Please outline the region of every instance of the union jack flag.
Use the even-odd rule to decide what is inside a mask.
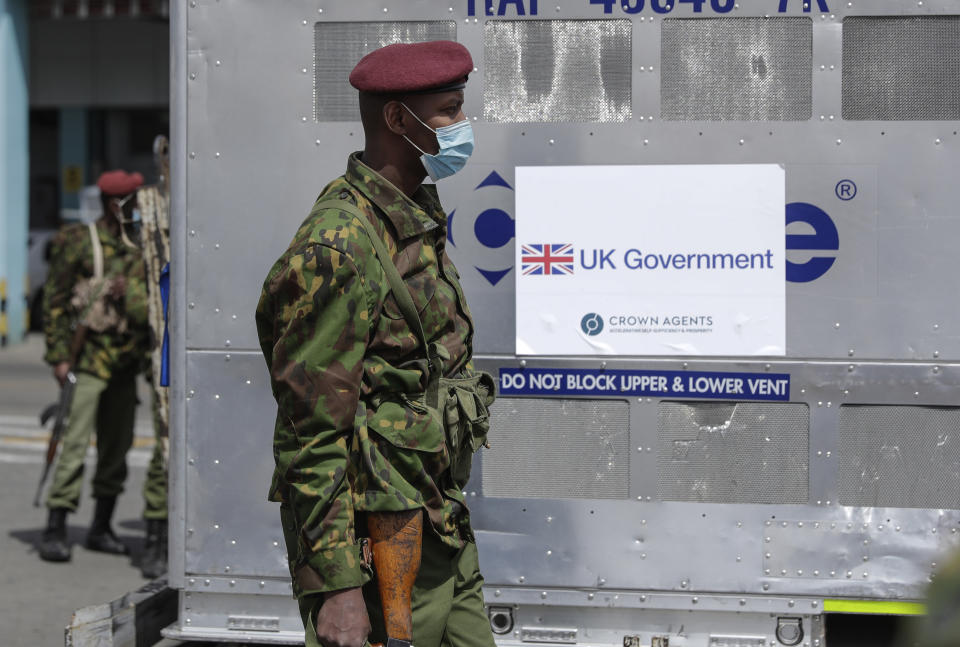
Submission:
[[[522,275],[543,275],[574,274],[574,252],[571,244],[537,244],[535,245],[522,245],[521,251]]]

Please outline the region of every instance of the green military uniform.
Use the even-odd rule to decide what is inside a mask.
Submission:
[[[960,643],[960,552],[955,552],[945,565],[938,570],[927,592],[927,612],[924,617],[906,625],[900,644],[904,647],[957,647]]]
[[[445,252],[446,218],[433,186],[420,186],[411,199],[352,154],[345,175],[328,185],[289,246],[267,275],[256,315],[260,344],[269,368],[278,409],[274,439],[275,473],[268,498],[279,502],[294,588],[304,619],[308,645],[318,645],[313,625],[324,592],[369,584],[373,573],[361,555],[364,513],[422,509],[426,516],[423,559],[413,598],[414,642],[418,647],[494,645],[484,612],[477,554],[462,490],[469,476],[471,454],[485,439],[487,408],[494,395],[489,376],[475,373],[471,362],[474,329],[455,267]],[[425,339],[418,338],[395,295],[360,214],[365,217],[384,244],[413,299]],[[375,588],[365,588],[373,628],[370,641],[385,640]],[[445,379],[437,385],[437,371],[430,372],[424,342]],[[357,205],[355,210],[329,207],[330,199]]]
[[[116,497],[122,490],[127,471],[126,454],[132,444],[136,394],[136,375],[143,369],[148,338],[143,264],[139,252],[129,248],[113,235],[102,218],[95,226],[102,251],[104,280],[126,276],[126,294],[112,303],[125,324],[101,332],[89,331],[72,370],[77,375],[77,385],[66,431],[61,443],[61,451],[47,499],[47,507],[75,511],[79,505],[85,456],[95,429],[97,433],[97,465],[93,483],[93,495],[97,498]],[[52,241],[50,268],[44,291],[44,316],[47,350],[44,359],[51,364],[69,361],[74,327],[83,312],[74,295],[74,288],[80,281],[94,277],[95,254],[91,234],[86,226],[75,224],[64,227]],[[91,290],[94,297],[104,298],[106,290]]]

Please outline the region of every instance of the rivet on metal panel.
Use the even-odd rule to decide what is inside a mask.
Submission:
[[[818,457],[822,456],[822,450],[818,450],[816,453],[816,454]]]
[[[195,585],[196,581],[195,578],[190,578],[189,580],[189,584],[191,585]]]
[[[827,405],[827,409],[828,408],[832,407],[832,402],[830,401],[828,401],[826,407]]]
[[[683,370],[685,370],[688,368],[688,364],[687,362],[683,362],[682,365]]]
[[[542,599],[546,599],[548,597],[548,593],[546,591],[542,591],[544,592],[541,592],[541,597]]]
[[[828,119],[831,121],[833,121],[835,119],[834,115],[829,115]]]
[[[765,543],[770,543],[771,541],[771,537],[768,536],[764,538]]]
[[[220,464],[220,460],[218,459],[214,459],[214,463],[215,465],[219,465]]]
[[[739,138],[739,145],[741,145],[741,146],[745,144],[745,140],[741,138],[740,140]]]
[[[836,143],[838,146],[842,144],[842,139],[838,139],[837,138]],[[832,65],[831,68],[832,70]]]
[[[821,65],[820,68],[821,71],[823,71],[827,68],[826,67],[825,65]]]
[[[849,365],[848,366],[848,372],[853,372],[855,369],[855,365],[851,364]]]
[[[829,573],[831,577],[835,577],[836,575],[836,571],[832,570],[831,569],[830,573]]]
[[[233,587],[236,585],[236,580],[230,580],[229,584],[232,588]]]
[[[822,503],[822,501],[821,500],[817,500],[816,503],[816,505],[821,505]]]
[[[644,139],[643,141],[643,145],[645,146],[649,145],[649,139]]]
[[[825,504],[826,505],[828,506],[831,505],[831,501],[829,500],[827,500]],[[828,454],[829,456],[829,451]]]
[[[772,557],[772,553],[768,552],[766,552],[764,556],[765,556],[766,559],[770,559]]]
[[[220,67],[222,64],[223,63],[219,60],[216,60],[215,62],[215,66]]]
[[[829,67],[830,70],[835,70],[836,65],[831,64]]]
[[[694,604],[696,604],[699,602],[699,598],[696,596],[695,596],[691,598],[691,602]]]
[[[939,366],[935,366],[932,368],[932,372],[935,374],[939,373],[940,369],[940,367]]]
[[[771,525],[771,521],[770,520],[766,520],[765,522],[765,526],[769,526]]]
[[[825,115],[820,115],[820,121],[825,121]]]
[[[801,388],[800,391],[801,394],[805,394],[806,393],[806,389],[805,388]]]
[[[518,578],[518,582],[520,583],[524,583],[525,581],[525,576],[521,576]]]
[[[819,570],[814,570],[813,573],[814,576],[819,576]]]
[[[231,346],[231,342],[229,339],[227,341],[226,339],[224,343],[225,347],[229,347]]]
[[[230,354],[226,354],[224,357],[224,361],[228,363],[231,359],[231,355]]]
[[[762,586],[763,590],[769,590],[770,586],[769,583],[764,583]]]
[[[191,624],[192,620],[190,618],[186,618],[185,620],[185,624]]]
[[[187,397],[189,398],[195,396],[196,392],[194,389],[190,389],[188,392]]]
[[[764,369],[765,371],[769,371],[771,368],[771,364],[767,363],[769,364],[765,364]]]
[[[639,66],[639,71],[643,72],[644,70],[645,72],[645,67],[643,66]],[[641,121],[643,119],[642,115],[641,117]]]
[[[938,352],[940,351],[934,351],[933,354],[933,358],[939,358],[940,353]]]
[[[560,13],[559,12],[561,11],[561,7],[560,6],[556,6],[556,12]]]
[[[654,72],[654,66],[649,66],[648,69],[649,72]]]
[[[739,601],[739,603],[741,606],[745,606],[746,604],[746,599],[741,598]]]
[[[220,249],[220,243],[216,243],[214,246],[215,249]]]
[[[782,521],[781,524],[782,527],[786,528],[788,526],[788,522],[784,521]]]
[[[221,396],[219,395],[221,394],[215,394],[214,397],[215,400],[219,400]]]
[[[527,361],[525,360],[521,360],[520,362],[520,366],[521,368],[525,368],[527,365]]]
[[[194,529],[192,528],[188,528],[187,530],[187,534],[190,535],[191,535],[194,533]]]
[[[646,553],[641,553],[640,558],[642,559],[640,560],[645,560],[647,556]]]
[[[478,23],[478,19],[476,18],[475,17],[473,21],[475,23],[473,24],[477,24]]]
[[[204,581],[204,585],[207,586],[208,586],[211,584],[211,580],[209,579],[205,579]]]
[[[788,602],[788,606],[790,607],[794,607],[795,605],[795,601],[793,600],[789,600]]]
[[[194,0],[192,0],[190,3],[191,8],[195,8],[197,6],[197,2]]]
[[[920,396],[919,391],[915,391],[914,393],[914,397],[916,398]]]
[[[689,584],[688,580],[682,580],[680,584],[680,587],[683,588],[687,588]]]
[[[274,547],[279,547],[279,543],[278,541],[274,541],[273,544]]]
[[[849,349],[848,352],[848,356],[852,356],[855,354],[855,350],[853,349]]]
[[[318,14],[322,14],[324,10],[323,8],[318,8],[317,12]]]
[[[197,74],[195,73],[190,73],[189,78],[192,80],[196,80],[197,76]]]
[[[301,73],[303,74],[307,74],[308,72],[308,68],[304,67],[305,68],[301,68]]]
[[[220,525],[219,523],[215,523],[213,527],[218,530],[219,528],[220,530]]]
[[[939,324],[934,324],[933,327],[934,330],[938,330],[939,328]]]
[[[932,534],[936,534],[938,529],[934,528],[931,530]]]
[[[303,20],[302,23],[303,26],[307,26],[308,25],[308,21],[307,20]]]
[[[641,602],[646,602],[647,598],[647,596],[645,595],[640,595],[639,598]]]
[[[936,562],[932,562],[931,565],[931,569],[936,569],[937,565],[937,563]]]
[[[553,555],[552,550],[548,549],[546,552],[546,554],[548,557]]]
[[[823,402],[822,401],[818,401],[817,405],[818,407],[822,407],[823,406]]]
[[[840,327],[840,322],[835,322],[834,327],[835,329],[839,329]]]
[[[233,539],[235,540],[231,540],[231,545],[235,545],[237,544],[237,540]]]
[[[253,382],[249,379],[248,379],[245,381],[246,385],[251,385],[252,383]]]
[[[782,569],[781,571],[781,575],[785,576],[787,575],[787,571],[786,569]]]
[[[259,581],[259,587],[261,588],[265,588],[265,581],[261,581],[263,580]]]
[[[604,578],[599,578],[598,582],[598,586],[604,586],[606,583],[606,579]]]
[[[555,140],[553,139],[549,139],[548,142],[549,145],[553,145],[555,144]]]
[[[309,120],[308,119],[306,116],[302,116],[301,118],[301,122],[304,123],[305,123]]]
[[[593,593],[588,593],[588,600],[592,600],[595,598],[595,594]]]
[[[638,501],[643,501],[643,496],[641,495],[636,497]]]

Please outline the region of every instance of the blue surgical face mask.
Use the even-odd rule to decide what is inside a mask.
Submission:
[[[427,173],[435,181],[451,176],[463,168],[474,149],[474,140],[472,128],[469,120],[465,119],[449,126],[442,127],[435,130],[426,125],[409,107],[401,103],[406,110],[421,124],[436,135],[439,147],[438,153],[434,155],[425,152],[404,135],[404,138],[421,153],[421,160]]]

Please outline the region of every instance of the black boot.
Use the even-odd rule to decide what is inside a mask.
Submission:
[[[144,578],[155,579],[167,572],[167,520],[147,519],[147,535],[141,565],[141,571]]]
[[[66,518],[68,512],[67,508],[49,508],[48,523],[43,535],[38,551],[42,560],[56,562],[65,562],[70,560],[71,556],[70,546],[67,541]]]
[[[86,547],[91,550],[113,554],[124,555],[129,554],[130,549],[116,537],[110,526],[111,520],[116,502],[116,497],[97,498],[93,521],[86,539]]]

